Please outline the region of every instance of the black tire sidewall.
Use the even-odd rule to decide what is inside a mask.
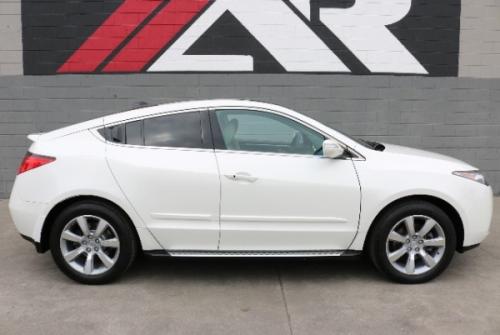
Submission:
[[[413,284],[426,282],[438,276],[450,263],[456,248],[456,230],[451,220],[445,212],[438,207],[430,203],[421,201],[415,201],[401,204],[384,213],[377,222],[369,242],[370,246],[369,250],[371,258],[376,268],[394,281],[402,283]],[[408,275],[400,272],[391,265],[386,253],[386,241],[389,234],[395,224],[407,217],[414,215],[422,215],[430,217],[439,223],[443,230],[445,235],[446,245],[444,255],[436,266],[423,274],[417,275]]]
[[[57,217],[54,222],[50,234],[50,249],[55,262],[62,271],[70,278],[84,284],[103,284],[108,283],[114,280],[129,268],[135,257],[136,251],[136,246],[135,237],[128,219],[124,215],[114,208],[110,206],[96,202],[81,202],[72,205],[63,210]],[[74,269],[64,260],[60,246],[60,237],[65,225],[73,219],[82,215],[91,215],[99,217],[107,221],[115,230],[118,235],[120,243],[120,252],[117,260],[111,269],[102,274],[96,275],[86,275],[79,272]]]

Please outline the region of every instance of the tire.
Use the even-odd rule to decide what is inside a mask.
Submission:
[[[80,283],[93,285],[104,284],[114,281],[130,267],[136,256],[138,247],[132,224],[127,217],[114,207],[97,201],[85,201],[73,204],[61,211],[54,221],[50,234],[50,247],[53,258],[60,270],[70,278]]]
[[[387,211],[378,219],[368,240],[368,253],[374,266],[382,273],[392,280],[403,284],[414,284],[426,282],[436,277],[445,270],[452,260],[456,247],[456,230],[451,220],[443,210],[433,204],[423,201],[412,201],[399,204]],[[410,234],[412,222],[415,234]]]

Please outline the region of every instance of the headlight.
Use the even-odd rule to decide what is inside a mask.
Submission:
[[[476,171],[457,171],[453,172],[454,175],[462,177],[470,180],[475,181],[488,186],[489,185],[486,180],[483,174],[479,171],[475,170]]]

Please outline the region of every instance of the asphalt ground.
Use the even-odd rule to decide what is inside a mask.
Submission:
[[[496,211],[490,235],[480,247],[462,254],[456,254],[449,268],[437,279],[429,283],[409,286],[392,283],[379,275],[365,259],[294,260],[272,259],[268,260],[246,259],[200,259],[140,258],[119,282],[104,286],[88,286],[77,284],[66,277],[55,267],[49,252],[39,256],[29,243],[20,238],[9,216],[6,200],[0,200],[0,334],[72,334],[111,334],[115,335],[130,334],[291,334],[295,335],[340,334],[500,334],[500,197],[495,200]]]

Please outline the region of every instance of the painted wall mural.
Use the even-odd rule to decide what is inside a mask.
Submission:
[[[23,41],[25,74],[112,73],[173,72],[339,73],[457,76],[460,26],[460,0],[121,0],[22,0]]]

